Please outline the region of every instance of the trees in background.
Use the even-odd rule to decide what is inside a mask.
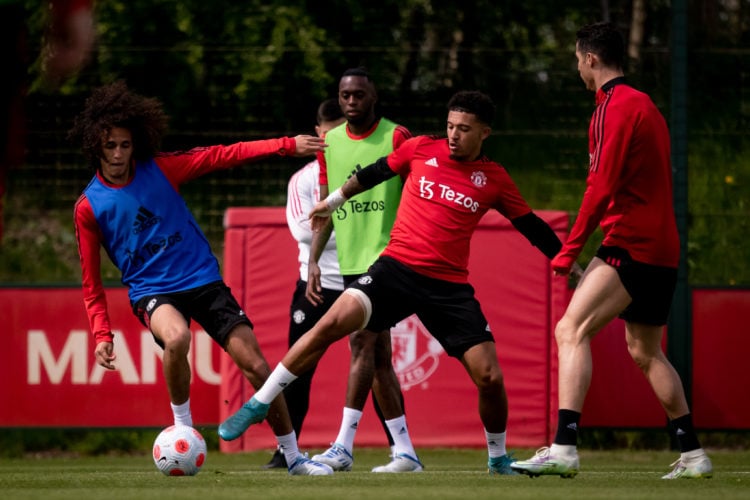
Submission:
[[[537,179],[526,188],[536,201],[559,208],[579,205],[580,166],[585,164],[585,137],[593,96],[583,88],[575,70],[574,45],[575,30],[584,23],[607,19],[620,26],[628,42],[628,78],[638,87],[645,88],[669,117],[671,82],[670,54],[671,20],[670,0],[535,0],[475,0],[467,3],[442,0],[382,0],[376,3],[345,0],[213,0],[103,0],[95,3],[98,43],[88,66],[53,95],[33,86],[29,109],[30,134],[29,167],[15,175],[21,189],[29,185],[44,210],[68,210],[83,184],[77,154],[63,138],[81,102],[95,86],[122,78],[136,91],[162,99],[170,116],[169,149],[312,131],[314,113],[319,101],[335,94],[339,74],[348,67],[365,65],[375,77],[384,113],[418,133],[442,132],[445,102],[455,90],[477,88],[489,93],[499,106],[491,146],[497,149],[508,166],[518,165]],[[691,198],[689,255],[691,270],[701,270],[698,282],[710,284],[711,276],[720,273],[722,282],[750,282],[750,271],[718,270],[717,264],[743,268],[744,256],[730,257],[727,249],[743,247],[749,201],[743,177],[750,124],[750,0],[689,0],[688,67]],[[285,177],[278,167],[228,173],[203,186],[192,204],[211,235],[221,235],[221,216],[227,204],[273,204],[284,194]],[[46,2],[22,0],[30,11],[31,51],[41,48]],[[38,63],[30,67],[31,78],[38,76]]]

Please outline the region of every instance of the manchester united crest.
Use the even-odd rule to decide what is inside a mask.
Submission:
[[[471,182],[478,187],[484,187],[487,182],[487,178],[486,174],[482,171],[476,171],[471,174]]]
[[[439,357],[444,351],[438,341],[433,338],[414,314],[400,322],[391,329],[391,333],[393,357],[393,365],[403,391],[415,386],[425,386],[428,382],[429,377],[434,373],[439,364]]]

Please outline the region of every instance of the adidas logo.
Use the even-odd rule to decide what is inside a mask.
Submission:
[[[435,167],[439,167],[436,157],[433,157],[425,162],[425,165]]]
[[[676,431],[676,435],[679,436],[685,435],[686,433],[685,431],[680,428],[679,427]]]
[[[577,431],[577,425],[576,423],[572,423],[568,425],[567,424],[566,428],[576,431]]]
[[[279,387],[285,388],[288,384],[289,383],[284,382],[280,382],[279,385]]]
[[[347,180],[353,176],[355,176],[358,172],[362,170],[362,166],[359,164],[356,165],[356,166],[351,172],[349,176],[347,176]]]
[[[407,433],[407,431],[405,427],[402,427],[399,431],[398,435],[403,435]]]
[[[355,430],[359,429],[358,428],[358,422],[354,422],[350,427],[350,429]]]
[[[138,234],[143,231],[157,224],[161,221],[161,217],[157,216],[143,206],[140,206],[137,214],[133,223],[133,234]]]

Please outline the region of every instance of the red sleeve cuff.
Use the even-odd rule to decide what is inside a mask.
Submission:
[[[296,140],[291,137],[282,137],[282,145],[278,153],[281,156],[293,156],[296,151]]]
[[[565,274],[569,273],[575,261],[574,257],[561,253],[560,253],[554,257],[551,262],[552,269],[557,273]]]
[[[101,333],[97,333],[94,335],[95,341],[95,345],[97,345],[102,342],[113,342],[113,336],[112,332],[99,332]]]

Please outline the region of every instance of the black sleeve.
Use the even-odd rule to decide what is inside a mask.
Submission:
[[[374,163],[369,165],[356,173],[357,180],[366,190],[371,188],[378,184],[383,182],[397,175],[389,166],[386,160],[386,157],[382,157]]]
[[[529,213],[511,220],[512,225],[529,240],[533,246],[537,247],[544,255],[551,259],[559,252],[562,247],[562,243],[551,227],[533,212]]]

